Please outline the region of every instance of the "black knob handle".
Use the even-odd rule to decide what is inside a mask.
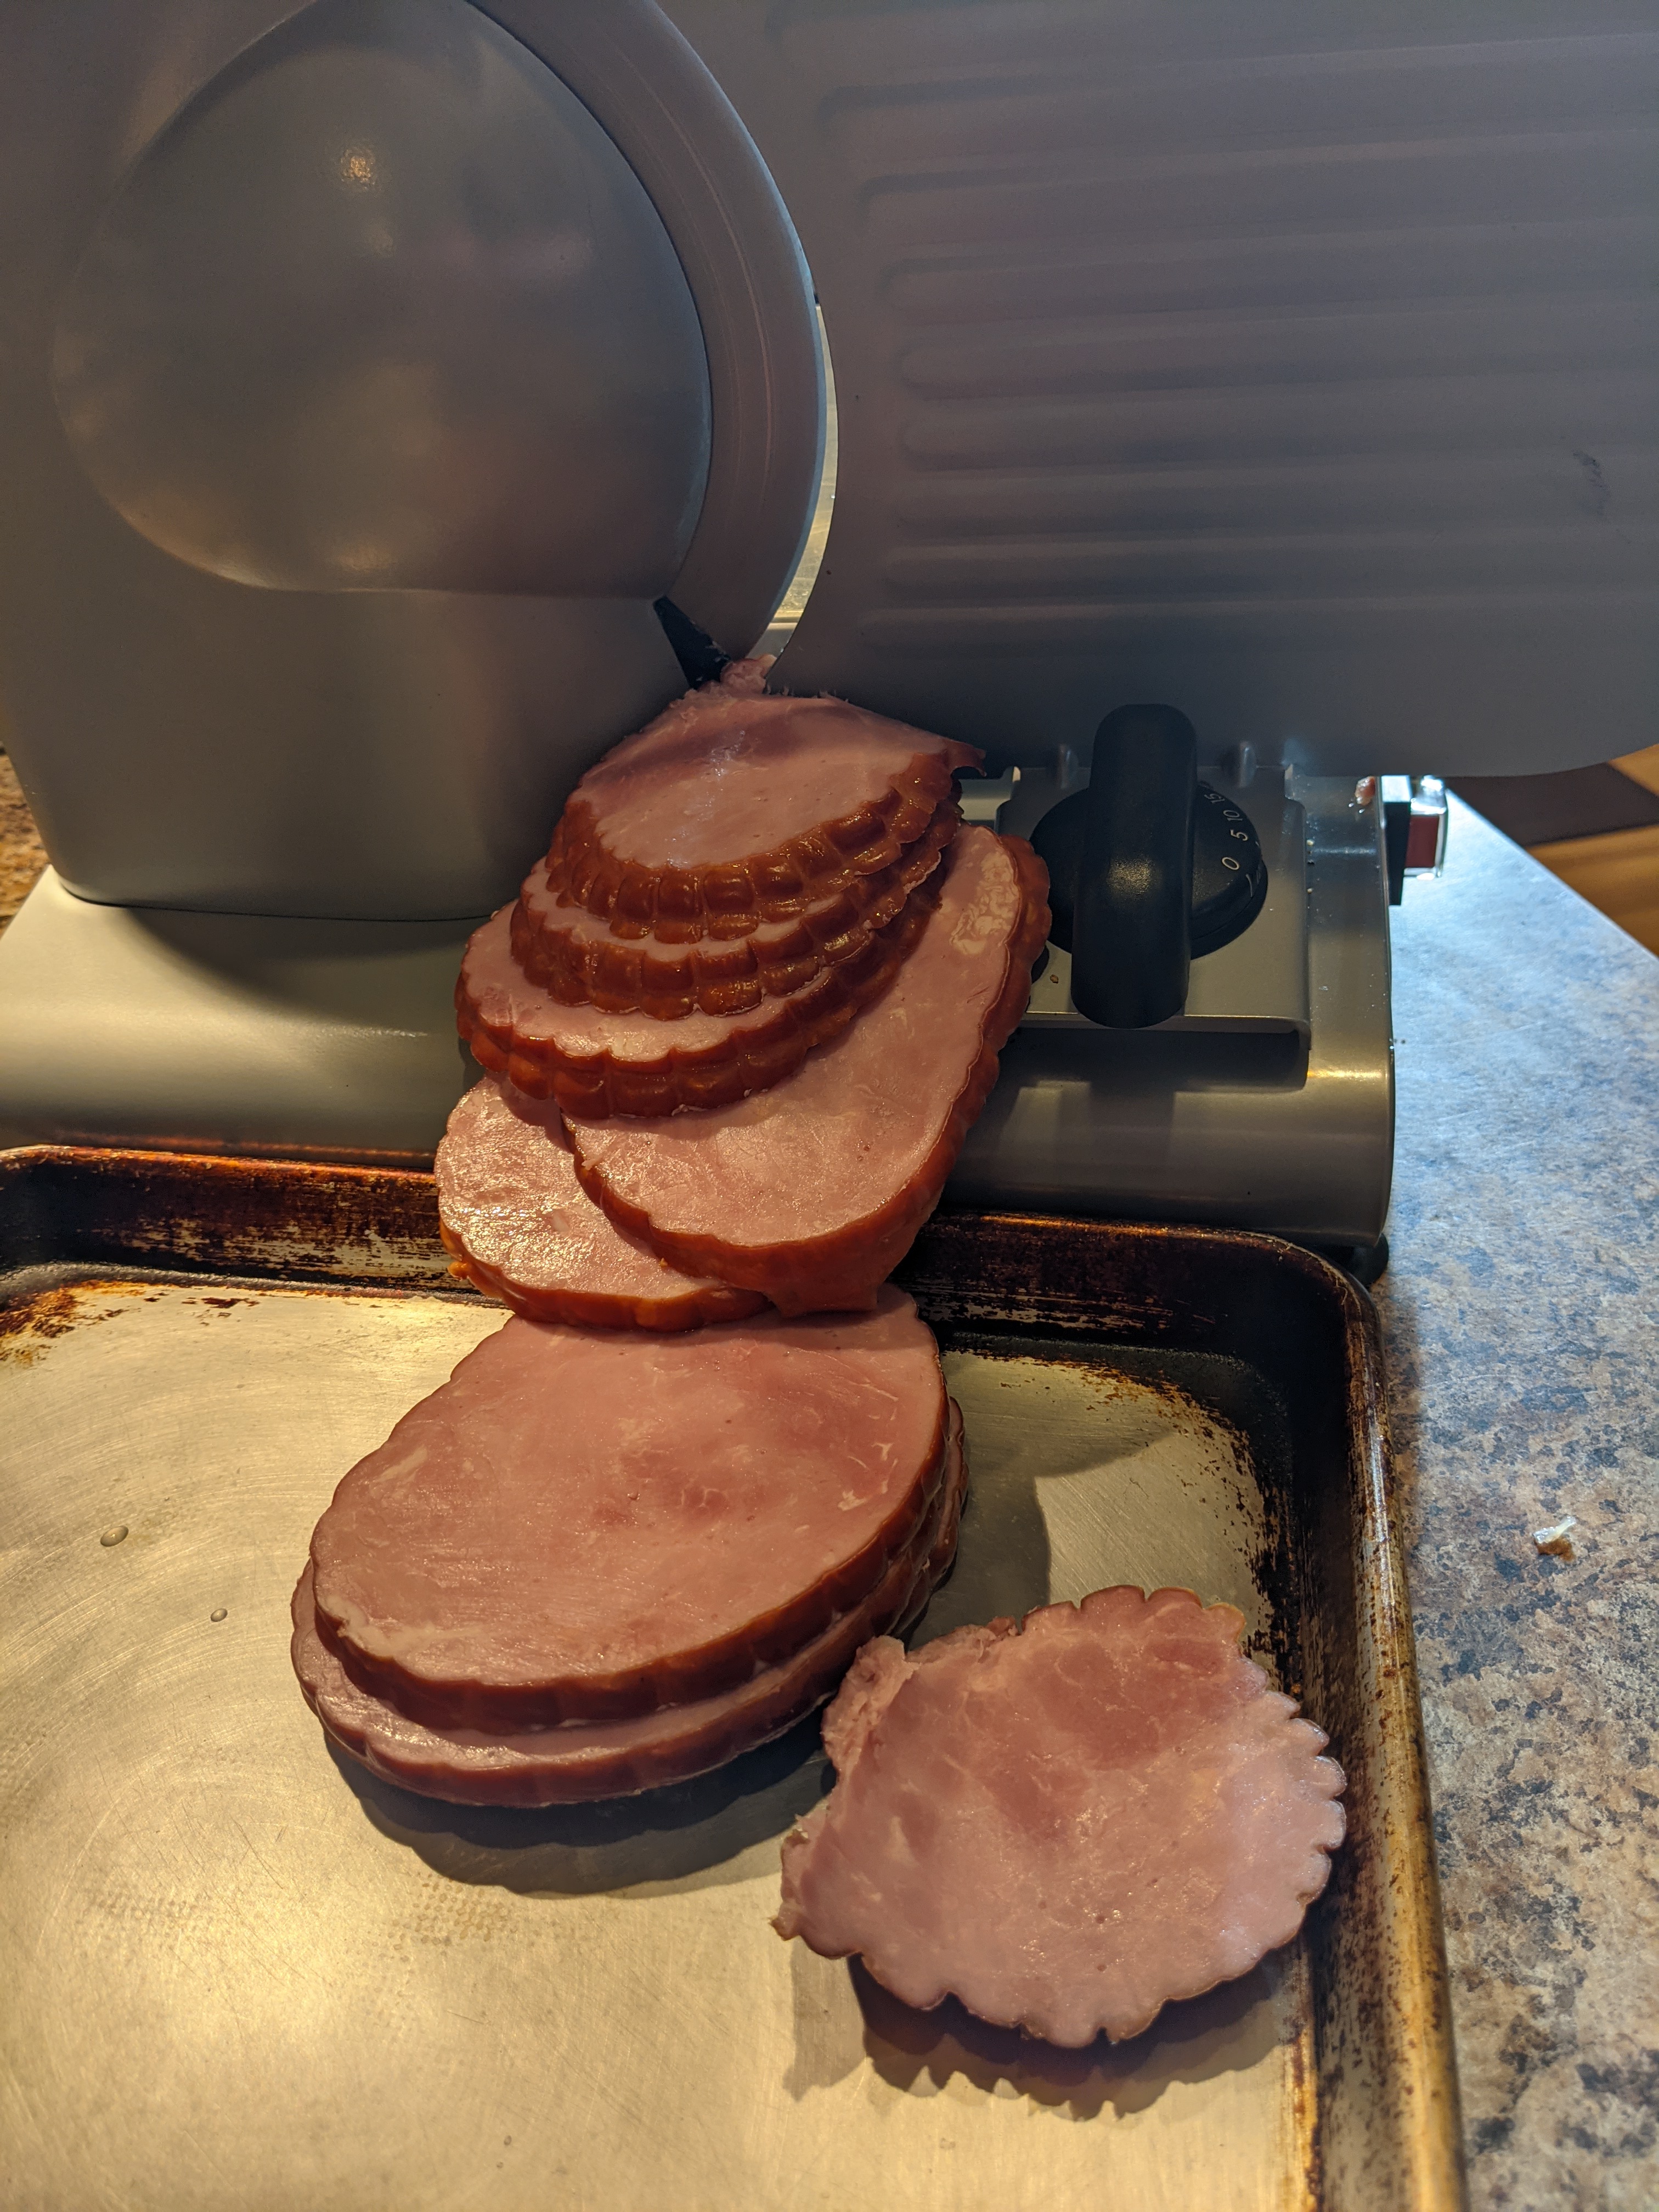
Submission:
[[[1158,1023],[1182,1011],[1188,987],[1197,745],[1194,726],[1180,711],[1161,704],[1121,707],[1103,720],[1097,732],[1072,922],[1072,1000],[1090,1020],[1113,1028],[1139,1028]]]

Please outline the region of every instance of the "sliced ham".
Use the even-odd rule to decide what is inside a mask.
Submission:
[[[343,1478],[312,1538],[316,1608],[361,1681],[383,1687],[407,1713],[443,1724],[534,1726],[623,1716],[715,1693],[790,1653],[869,1593],[918,1532],[943,1480],[946,1401],[935,1343],[908,1297],[890,1289],[867,1318],[789,1322],[773,1313],[685,1335],[617,1334],[508,1320]]]
[[[684,1270],[761,1292],[787,1312],[866,1308],[936,1204],[967,1133],[994,1083],[998,1054],[1028,1001],[1031,963],[1047,940],[1046,873],[1027,844],[968,827],[954,841],[938,905],[893,985],[848,1030],[784,1081],[738,1104],[704,1114],[572,1127],[580,1177],[611,1217]]]
[[[609,1723],[579,1723],[503,1735],[462,1727],[435,1728],[412,1718],[356,1680],[319,1631],[308,1565],[293,1597],[293,1662],[305,1695],[331,1738],[384,1779],[424,1794],[459,1802],[526,1806],[574,1802],[636,1792],[706,1771],[785,1731],[828,1696],[861,1642],[915,1620],[953,1556],[966,1479],[959,1415],[953,1406],[945,1483],[926,1525],[908,1550],[890,1562],[876,1589],[786,1660],[709,1698]]]
[[[510,944],[514,957],[525,977],[563,1005],[591,1005],[608,1013],[641,1012],[659,1020],[678,1019],[696,1011],[714,1017],[738,1013],[803,988],[824,968],[859,956],[872,934],[891,922],[914,890],[932,874],[960,823],[959,808],[951,800],[939,806],[921,836],[891,866],[830,890],[787,918],[760,921],[746,934],[669,944],[655,937],[623,939],[602,919],[561,895],[544,860],[530,873],[511,915]]]
[[[766,1305],[761,1294],[680,1273],[638,1238],[615,1225],[580,1186],[557,1108],[528,1099],[487,1076],[464,1097],[452,1113],[434,1163],[442,1237],[455,1261],[452,1271],[531,1320],[606,1328],[673,1331],[745,1317]]]
[[[474,934],[466,948],[456,997],[459,1031],[481,1064],[531,1097],[552,1097],[574,1116],[654,1115],[727,1103],[776,1084],[798,1067],[811,1050],[842,1030],[858,1012],[886,988],[921,935],[938,895],[937,872],[911,892],[896,916],[853,953],[787,997],[763,1000],[749,1012],[719,1017],[696,1012],[666,1024],[647,1013],[607,1014],[591,1006],[564,1006],[525,976],[511,950],[512,908],[503,908]]]
[[[912,1656],[886,1638],[861,1650],[825,1721],[825,1743],[839,1778],[830,1798],[785,1839],[780,1931],[832,1958],[859,1953],[874,1978],[905,2002],[927,2009],[952,1993],[982,2018],[1070,2046],[1138,2034],[1165,2004],[1240,1975],[1295,1935],[1344,1835],[1340,1768],[1320,1754],[1328,1739],[1239,1652],[1242,1615],[1176,1589],[1111,1589],[1012,1621],[959,1629]]]
[[[976,749],[896,723],[834,699],[759,696],[724,683],[687,694],[644,731],[617,746],[584,777],[566,805],[548,859],[556,889],[610,922],[617,934],[682,942],[746,933],[762,921],[793,916],[831,891],[892,866],[951,797],[957,770],[981,763]]]

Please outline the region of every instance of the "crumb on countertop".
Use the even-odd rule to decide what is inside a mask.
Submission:
[[[1571,1533],[1578,1524],[1576,1517],[1569,1513],[1553,1524],[1533,1531],[1533,1541],[1540,1553],[1571,1559],[1575,1554]]]

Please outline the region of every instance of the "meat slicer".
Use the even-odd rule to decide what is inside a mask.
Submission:
[[[1376,775],[1559,769],[1650,743],[1656,682],[1653,93],[1659,34],[1595,0],[1451,0],[1436,10],[1207,0],[71,0],[1,21],[0,674],[11,751],[54,863],[0,945],[0,1136],[410,1160],[428,1153],[466,1078],[449,992],[468,929],[514,891],[581,769],[678,690],[702,655],[777,650],[776,684],[835,691],[986,749],[969,813],[1048,842],[1066,877],[1063,922],[951,1190],[961,1201],[1241,1224],[1329,1246],[1372,1248],[1384,1226],[1392,1147],[1386,827]],[[833,520],[810,595],[797,568],[822,479],[826,349],[837,403]]]

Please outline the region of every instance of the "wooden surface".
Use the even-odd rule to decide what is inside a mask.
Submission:
[[[1659,744],[1641,751],[1617,758],[1611,764],[1652,793],[1659,793]]]
[[[1659,953],[1659,826],[1650,826],[1589,837],[1565,838],[1534,844],[1528,848],[1547,869],[1652,952]],[[1649,792],[1659,793],[1659,744],[1613,761],[1611,765]]]
[[[1587,837],[1555,841],[1530,848],[1535,859],[1651,952],[1659,953],[1659,825]]]
[[[5,929],[46,864],[46,855],[8,756],[0,750],[0,933]]]

